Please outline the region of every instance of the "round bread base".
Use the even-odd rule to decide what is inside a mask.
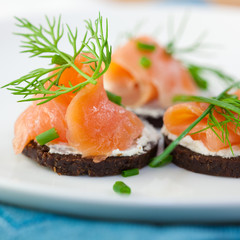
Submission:
[[[61,175],[78,176],[78,175],[101,176],[108,176],[122,174],[120,173],[124,170],[135,168],[141,168],[145,166],[149,163],[150,159],[156,155],[158,146],[157,144],[151,146],[151,149],[140,155],[126,156],[111,156],[104,160],[98,163],[93,162],[93,159],[89,158],[84,158],[79,154],[72,155],[74,154],[65,155],[53,153],[49,153],[49,147],[45,145],[41,146],[36,143],[35,141],[31,141],[23,150],[23,154],[37,161],[40,165],[45,166],[51,168],[55,172]]]
[[[240,176],[240,157],[222,158],[224,157],[218,156],[208,156],[197,153],[192,151],[185,147],[178,145],[174,150],[172,153],[173,159],[173,163],[182,168],[198,173],[217,176],[221,176],[239,178]],[[164,137],[165,141],[165,147],[169,145],[172,142],[166,137]]]
[[[163,125],[163,116],[161,116],[157,118],[156,118],[149,116],[137,114],[138,118],[139,116],[140,118],[145,120],[151,124],[156,128],[161,128]]]

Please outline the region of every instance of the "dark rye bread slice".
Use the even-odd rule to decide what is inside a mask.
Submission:
[[[138,118],[139,116],[140,118],[145,120],[151,124],[156,128],[161,128],[163,125],[163,116],[162,116],[155,118],[151,116],[141,115],[142,114],[137,114]]]
[[[172,153],[173,157],[173,161],[172,162],[178,166],[194,172],[199,173],[217,176],[221,176],[239,178],[240,176],[240,157],[222,158],[224,157],[218,156],[208,156],[197,153],[192,151],[187,148],[180,145],[178,145],[174,150]],[[170,141],[166,136],[164,137],[165,143],[165,147],[166,147],[171,143],[171,139]]]
[[[81,154],[70,155],[65,155],[53,153],[49,153],[49,147],[45,145],[41,146],[34,141],[30,141],[28,145],[23,149],[23,154],[35,160],[41,165],[51,168],[53,171],[58,173],[58,174],[74,176],[82,175],[97,176],[108,176],[122,174],[120,173],[124,170],[135,168],[142,168],[148,164],[151,158],[156,155],[158,146],[157,143],[151,145],[151,149],[140,155],[127,156],[123,156],[115,157],[116,156],[109,157],[105,160],[98,163],[93,162],[93,160],[89,158],[82,158]]]

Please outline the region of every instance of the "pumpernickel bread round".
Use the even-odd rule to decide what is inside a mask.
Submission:
[[[240,157],[238,156],[239,157],[224,158],[220,156],[208,156],[204,155],[194,152],[187,148],[180,145],[179,145],[172,151],[173,160],[172,162],[178,166],[185,169],[198,173],[217,176],[221,176],[239,178],[240,176]],[[164,138],[165,140],[165,147],[169,145],[172,141],[170,140],[165,136]]]
[[[151,116],[141,115],[142,114],[137,114],[138,118],[139,116],[140,118],[145,120],[151,124],[156,128],[161,128],[163,125],[163,116],[156,117],[156,118]]]
[[[99,176],[108,176],[122,174],[120,173],[124,170],[135,168],[141,168],[145,166],[149,163],[150,159],[156,155],[158,146],[156,143],[151,145],[150,150],[146,150],[146,152],[140,155],[126,156],[111,156],[104,160],[96,164],[91,158],[84,158],[79,154],[70,154],[66,155],[54,153],[49,153],[49,147],[45,145],[41,146],[32,140],[23,150],[23,154],[31,158],[39,163],[40,165],[51,168],[55,172],[61,175],[65,175],[76,176],[80,175]]]

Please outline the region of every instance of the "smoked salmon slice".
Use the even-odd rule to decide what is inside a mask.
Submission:
[[[111,65],[104,77],[105,85],[106,88],[116,94],[121,96],[124,104],[133,107],[139,107],[153,100],[158,100],[159,106],[165,108],[172,105],[172,98],[177,94],[191,94],[193,95],[197,93],[197,88],[195,83],[187,70],[181,63],[170,55],[166,53],[165,49],[158,45],[154,40],[146,36],[135,38],[130,40],[123,46],[119,48],[113,53]],[[138,42],[155,46],[154,51],[147,51],[138,48]],[[140,61],[142,57],[146,57],[150,60],[151,64],[148,68],[141,66]]]
[[[188,103],[183,103],[175,105],[167,109],[164,115],[163,121],[166,128],[170,133],[178,136],[193,122],[198,118],[209,105],[205,103],[199,103],[192,102]],[[222,149],[230,147],[227,142],[222,142],[210,128],[198,133],[195,133],[204,129],[208,126],[207,122],[208,118],[208,114],[204,119],[193,128],[188,134],[194,140],[198,140],[202,141],[205,146],[211,151],[217,152]],[[228,123],[227,127],[229,134],[228,138],[232,146],[239,145],[240,141],[240,132],[233,123]],[[214,110],[214,115],[216,119],[220,122],[224,120],[222,116]],[[221,131],[215,127],[214,128],[215,132],[220,136],[222,136]]]
[[[111,102],[108,98],[103,86],[103,80],[101,77],[96,85],[89,84],[82,89],[77,93],[71,93],[60,96],[46,103],[38,106],[36,101],[30,106],[20,115],[15,124],[15,136],[13,142],[14,150],[16,154],[21,153],[26,145],[38,135],[54,127],[59,134],[59,138],[51,143],[65,143],[76,148],[85,156],[93,156],[102,160],[108,156],[114,149],[124,150],[131,146],[137,138],[141,135],[143,128],[143,123],[136,115],[126,110],[122,107]],[[70,68],[65,70],[61,76],[59,83],[66,86],[70,82],[74,85],[86,80]],[[80,56],[76,59],[77,65],[83,71],[91,76],[92,73],[88,64],[82,64],[84,57]]]
[[[58,142],[67,142],[66,136],[66,132],[67,126],[65,119],[65,115],[68,105],[63,103],[60,103],[54,100],[53,100],[41,105],[36,105],[36,102],[32,103],[18,118],[15,123],[13,145],[14,150],[16,154],[21,153],[26,145],[37,136],[42,133],[54,127],[58,131],[59,138],[53,141]]]
[[[66,116],[66,120],[68,128],[67,133],[67,137],[69,144],[79,150],[82,154],[84,156],[98,157],[98,161],[105,158],[115,149],[124,150],[130,147],[141,134],[143,129],[143,123],[136,115],[120,106],[113,103],[109,100],[103,86],[103,79],[99,79],[96,85],[89,84],[81,90],[78,93],[71,102],[67,110]]]
[[[65,116],[68,105],[76,94],[71,92],[60,96],[46,103],[41,105],[37,105],[38,101],[29,106],[19,117],[15,123],[15,129],[14,131],[15,135],[13,141],[13,145],[15,153],[17,154],[21,153],[26,145],[38,135],[54,127],[57,131],[60,137],[53,142],[67,142],[66,135],[67,123],[66,125]],[[59,80],[59,85],[70,86],[69,83],[70,81],[73,86],[86,80],[73,68],[69,67],[70,68],[65,69],[61,76]],[[75,62],[76,66],[91,77],[92,71],[89,66],[93,64],[83,64],[83,62],[87,60],[83,55],[80,54],[76,57]],[[50,89],[57,90],[58,86],[54,86]],[[52,80],[56,80],[55,76]]]
[[[72,67],[69,67],[64,70],[60,77],[58,85],[63,85],[66,87],[70,87],[70,82],[72,86],[74,86],[87,80]],[[94,63],[84,63],[84,62],[89,60],[84,56],[92,57],[91,58],[95,57],[91,54],[87,53],[85,54],[79,54],[76,58],[74,62],[75,65],[83,72],[89,76],[92,76],[93,71],[91,70],[90,66],[94,68]],[[70,103],[73,98],[76,94],[77,93],[70,92],[65,94],[58,96],[55,100],[59,102]],[[50,89],[54,91],[58,89],[58,87],[53,85]],[[53,82],[56,78],[56,76],[51,79]],[[55,71],[50,74],[51,75],[57,72],[58,71]],[[49,82],[47,84],[49,87]]]

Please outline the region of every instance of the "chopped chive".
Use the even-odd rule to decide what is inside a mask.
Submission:
[[[140,58],[140,62],[141,66],[143,66],[145,68],[149,68],[151,65],[151,60],[148,58],[144,56]]]
[[[130,194],[131,192],[130,186],[129,188],[124,182],[120,181],[116,181],[114,185],[113,184],[113,189],[116,193],[123,194]]]
[[[138,49],[152,52],[156,49],[156,46],[152,44],[149,44],[141,42],[138,41],[137,44]]]
[[[52,128],[40,134],[36,137],[37,142],[41,145],[43,145],[59,137],[59,136],[55,128]]]
[[[173,100],[173,102],[179,102],[177,101],[184,102],[200,102],[212,104],[213,106],[217,106],[223,108],[237,113],[240,114],[240,110],[239,106],[235,106],[232,102],[228,102],[221,99],[219,97],[215,98],[208,98],[200,96],[195,96],[181,95],[179,96],[175,96]],[[235,101],[234,100],[232,101],[237,102],[240,100]],[[230,98],[229,101],[232,99],[234,98]]]
[[[137,168],[133,168],[135,169],[131,169],[122,171],[122,174],[120,174],[124,177],[128,177],[136,175],[140,174],[139,173],[139,169]]]
[[[109,100],[114,103],[121,106],[122,104],[121,105],[122,98],[119,96],[112,93],[113,92],[106,91],[107,95]]]
[[[162,155],[155,157],[154,157],[149,164],[149,166],[153,168],[157,167],[161,167],[166,165],[171,162],[173,158],[172,155],[169,155],[159,161],[159,157]]]

